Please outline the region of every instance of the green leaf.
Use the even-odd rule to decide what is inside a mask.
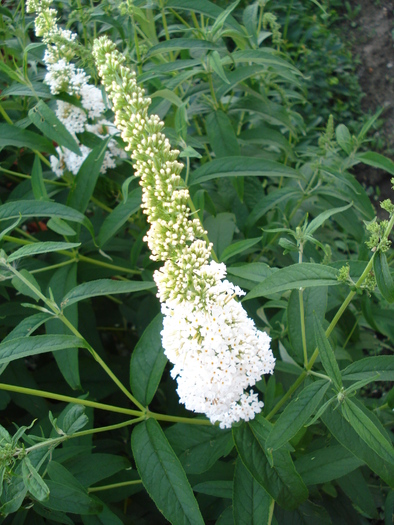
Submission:
[[[235,276],[255,282],[261,282],[265,280],[268,276],[278,270],[270,267],[265,263],[249,263],[241,266],[227,267],[227,273]]]
[[[84,525],[122,525],[125,523],[105,505],[103,505],[103,509],[99,514],[95,515],[87,515],[81,516]]]
[[[23,319],[2,341],[3,343],[18,338],[30,336],[36,330],[47,320],[51,317],[51,314],[45,313],[38,313]]]
[[[38,301],[39,297],[17,274],[12,278],[11,282],[15,289],[21,294],[32,298],[36,301]],[[33,285],[38,292],[42,291],[38,283],[32,274],[25,269],[21,269],[18,273],[26,280]]]
[[[22,217],[55,217],[79,223],[86,227],[94,239],[94,232],[92,224],[87,217],[81,213],[67,206],[58,203],[27,200],[20,200],[7,203],[0,206],[0,220],[10,219]]]
[[[372,152],[366,152],[357,155],[356,160],[368,165],[372,166],[376,168],[384,170],[394,176],[394,162],[388,158],[378,153]]]
[[[159,313],[145,330],[133,351],[130,363],[130,384],[132,392],[136,397],[144,406],[148,406],[151,402],[159,385],[167,360],[161,342],[161,332],[163,328],[163,316]]]
[[[39,336],[26,337],[22,337],[7,341],[0,344],[0,364],[7,363],[13,360],[34,355],[61,350],[65,348],[80,347],[84,347],[84,343],[83,340],[77,337],[68,335],[37,335]]]
[[[324,211],[309,223],[305,231],[305,235],[312,235],[327,219],[333,215],[344,211],[351,207],[354,203],[351,203],[345,206]]]
[[[279,66],[282,68],[286,68],[299,76],[303,75],[291,62],[283,58],[280,52],[268,47],[263,47],[265,48],[240,50],[234,51],[230,56],[223,58],[223,64],[227,64],[229,65],[235,62],[236,64],[245,62],[248,63],[262,64],[268,66]]]
[[[333,445],[326,447],[317,449],[296,459],[295,466],[306,485],[315,485],[329,482],[347,474],[353,471],[364,464],[363,460],[355,456],[345,448],[340,445]]]
[[[338,274],[338,270],[330,267],[312,263],[299,263],[281,269],[277,271],[255,287],[247,295],[244,300],[247,300],[293,289],[304,288],[318,286],[339,285],[337,278]]]
[[[196,3],[191,4],[189,0],[167,0],[166,5],[167,8],[171,8],[177,10],[184,10],[191,11],[202,14],[214,20],[223,14],[223,9],[208,0],[200,0]],[[225,18],[224,24],[232,27],[237,30],[242,31],[241,27],[231,15]]]
[[[174,92],[169,90],[170,89],[162,89],[164,90],[159,90],[154,92],[150,97],[151,98],[158,98],[156,97],[162,98],[171,102],[171,104],[176,105],[174,106],[179,107],[184,104],[181,98],[178,97]]]
[[[80,246],[80,243],[76,243],[58,242],[46,241],[48,242],[39,242],[32,244],[23,246],[11,254],[8,258],[8,262],[11,262],[21,258],[35,255],[40,254],[54,252],[62,250],[69,250]]]
[[[253,477],[238,457],[236,464],[234,483],[233,505],[234,521],[235,525],[264,524],[269,523],[270,514],[272,502],[272,498],[264,489]]]
[[[133,431],[131,439],[132,450],[139,474],[147,491],[159,510],[174,525],[204,525],[203,519],[184,471],[179,460],[172,449],[158,423],[151,418],[139,424]]]
[[[110,137],[109,137],[93,148],[82,164],[75,178],[75,182],[69,194],[67,205],[72,208],[84,213],[87,207],[96,185],[104,159],[107,147]]]
[[[139,210],[141,203],[141,198],[142,192],[140,188],[137,188],[128,195],[127,201],[120,203],[105,219],[101,227],[97,238],[99,247],[102,247],[109,239],[113,238],[120,229],[135,212]]]
[[[376,376],[379,373],[379,377],[375,377],[375,381],[394,381],[394,355],[381,355],[383,356],[368,357],[351,364],[342,371],[342,376],[343,380],[361,380]]]
[[[49,496],[49,489],[48,487],[31,463],[29,457],[25,456],[22,461],[22,473],[23,479],[25,486],[30,493],[36,500],[41,501],[46,500]]]
[[[301,194],[300,190],[296,188],[284,188],[277,190],[273,191],[267,195],[263,196],[257,203],[249,215],[246,224],[247,227],[251,227],[262,217],[269,211],[275,207],[282,202],[284,203],[288,201],[293,198],[299,198]]]
[[[335,132],[336,138],[338,144],[342,149],[344,151],[349,155],[351,154],[354,148],[352,138],[348,129],[344,124],[339,124],[336,128]]]
[[[208,470],[214,465],[219,458],[227,456],[233,448],[234,444],[231,431],[226,431],[218,428],[217,426],[187,425],[179,423],[172,426],[166,430],[166,436],[180,461],[187,474],[199,474]]]
[[[362,474],[360,469],[359,469],[338,479],[337,482],[343,491],[349,498],[354,506],[359,509],[370,518],[378,518],[378,515],[375,502],[370,490]]]
[[[237,0],[234,2],[225,9],[216,19],[214,23],[210,32],[212,38],[213,37],[214,37],[218,31],[220,31],[223,27],[226,20],[239,3],[240,0]]]
[[[223,111],[218,110],[209,114],[206,119],[206,128],[210,144],[217,158],[240,155],[240,147],[230,119]]]
[[[191,177],[190,186],[203,183],[213,179],[228,177],[242,177],[249,176],[272,177],[280,177],[301,178],[301,175],[294,169],[274,161],[264,159],[264,161],[258,158],[244,157],[235,156],[233,157],[226,157],[213,160],[201,166],[191,173]]]
[[[386,437],[382,435],[371,419],[349,398],[346,398],[341,406],[343,413],[347,420],[363,441],[386,462],[390,463],[394,466],[394,452],[392,444],[387,441]]]
[[[336,440],[342,444],[347,449],[358,458],[363,461],[390,486],[394,488],[394,468],[389,462],[385,462],[374,450],[369,447],[341,414],[340,411],[331,406],[324,413],[321,417],[322,420]]]
[[[64,378],[73,390],[81,389],[79,369],[79,352],[78,348],[67,348],[54,354],[56,362]],[[57,269],[52,276],[48,284],[48,289],[52,290],[53,298],[59,305],[63,296],[77,285],[77,264],[72,264]],[[68,328],[63,322],[58,319],[52,319],[47,322],[46,327],[47,334],[62,334],[66,335],[70,333]],[[64,315],[73,326],[78,330],[78,307],[76,303],[68,309]]]
[[[20,148],[26,148],[52,154],[56,154],[55,148],[50,140],[36,133],[18,127],[10,124],[2,123],[0,125],[0,148],[3,148],[7,146],[14,146]]]
[[[210,67],[219,77],[222,81],[228,84],[230,83],[230,82],[227,77],[223,67],[219,53],[215,50],[209,55],[209,61]]]
[[[305,289],[302,293],[302,302],[304,310],[304,318],[303,322],[305,329],[305,334],[307,354],[308,358],[310,358],[316,347],[314,332],[313,315],[314,311],[320,320],[324,321],[327,305],[327,287],[312,287]],[[291,354],[299,363],[303,363],[304,359],[303,351],[302,330],[301,311],[300,290],[293,290],[290,295],[287,307],[287,312],[288,334],[292,350]]]
[[[237,102],[230,107],[230,111],[239,111],[246,112],[258,115],[263,121],[275,126],[284,126],[294,134],[297,135],[297,130],[292,121],[289,111],[282,105],[273,102],[269,100],[264,101],[254,97],[242,97]],[[257,74],[261,68],[260,66],[247,66],[244,68],[238,68],[238,70],[246,69],[244,70],[246,71],[250,70],[253,76]],[[223,86],[221,90],[218,91],[217,96],[221,95],[221,91],[225,89],[227,90],[227,86]],[[232,76],[228,74],[228,78],[231,80]],[[265,65],[262,71],[267,67]]]
[[[94,500],[87,494],[83,491],[77,488],[52,480],[48,480],[47,483],[50,493],[48,500],[42,503],[45,507],[56,511],[60,511],[68,513],[84,515],[87,514],[96,514],[100,512],[102,508],[102,504]]]
[[[49,87],[41,82],[31,82],[29,86],[24,85],[17,83],[12,84],[1,92],[0,97],[3,98],[10,95],[19,96],[41,97],[47,99],[52,97]],[[45,48],[45,44],[40,43],[39,46],[43,46],[43,50]]]
[[[223,212],[218,214],[215,216],[210,216],[204,221],[204,226],[208,231],[209,240],[213,243],[213,248],[218,257],[220,258],[222,253],[231,243],[236,226],[235,223],[235,214]]]
[[[219,498],[232,499],[233,481],[220,480],[218,481],[209,481],[203,482],[193,486],[193,491],[196,492],[201,493]]]
[[[394,303],[394,282],[390,270],[387,259],[386,253],[379,251],[373,259],[373,267],[374,273],[379,290],[384,298],[390,303]]]
[[[32,186],[33,194],[36,200],[48,201],[49,199],[45,186],[43,178],[42,168],[40,159],[37,154],[35,157],[31,174],[31,182]]]
[[[300,476],[296,471],[288,451],[283,449],[274,452],[268,456],[265,447],[265,441],[272,427],[268,422],[262,423],[263,419],[256,419],[249,423],[245,423],[238,427],[233,428],[233,433],[235,444],[242,462],[257,482],[261,484],[264,488],[279,505],[287,509],[294,509],[298,507],[300,503],[307,499],[308,492]]]
[[[220,47],[216,44],[205,40],[200,40],[188,38],[174,38],[170,40],[162,42],[150,48],[145,56],[148,58],[156,55],[170,52],[175,51],[183,51],[187,49],[192,50],[207,51],[217,49]]]
[[[66,412],[62,424],[62,429],[66,434],[71,435],[80,430],[88,423],[88,417],[85,413],[85,407],[82,405],[74,404],[70,406],[70,409]]]
[[[288,511],[277,507],[275,510],[275,516],[277,520],[276,524],[285,525],[333,525],[334,523],[331,518],[325,507],[316,504],[308,500],[300,505],[295,511]],[[337,505],[336,499],[332,505]],[[340,524],[345,525],[345,521]],[[335,522],[336,525],[340,522]],[[348,521],[346,525],[349,525]]]
[[[76,231],[63,220],[59,218],[52,218],[47,222],[47,227],[54,232],[64,236],[76,235]]]
[[[99,280],[90,281],[79,285],[66,294],[66,296],[62,299],[61,304],[62,308],[66,308],[75,303],[88,298],[105,295],[109,295],[121,293],[128,293],[152,289],[155,287],[155,283],[150,281],[117,281],[110,279],[97,279]]]
[[[55,139],[58,144],[70,150],[78,155],[82,155],[80,149],[74,138],[52,110],[41,100],[39,100],[38,104],[30,110],[28,114],[31,120],[40,131],[51,140]]]
[[[314,312],[314,325],[316,341],[316,344],[318,348],[321,361],[324,368],[326,372],[330,378],[333,382],[337,390],[340,390],[342,386],[342,380],[340,370],[338,365],[333,351],[326,335],[323,327],[320,320],[319,320]]]
[[[394,491],[390,490],[386,498],[384,507],[385,515],[385,520],[384,525],[392,525],[393,520],[392,518],[394,514]]]
[[[311,384],[302,390],[286,407],[276,422],[266,441],[266,447],[275,450],[280,448],[294,437],[297,433],[304,425],[319,406],[330,384],[329,381],[320,380]]]
[[[260,242],[262,238],[258,237],[259,238],[254,238],[238,241],[226,247],[222,252],[220,257],[220,261],[223,262],[232,257],[249,249],[253,246]]]
[[[73,459],[67,461],[67,466],[72,474],[81,485],[85,487],[89,487],[116,474],[130,470],[130,464],[127,458],[119,455],[104,453],[94,453],[82,456],[78,456]]]

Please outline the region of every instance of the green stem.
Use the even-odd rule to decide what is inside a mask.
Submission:
[[[83,337],[77,329],[73,325],[63,314],[58,315],[58,319],[62,321],[69,329],[74,335],[84,341],[86,347],[91,354],[94,358],[118,387],[125,395],[131,401],[143,412],[145,412],[145,408],[127,389],[93,348]]]
[[[56,264],[48,266],[44,268],[34,270],[30,270],[30,273],[33,274],[39,273],[47,271],[56,269],[73,263],[77,261],[76,259],[70,259],[57,264]]]
[[[158,421],[162,421],[178,423],[182,423],[191,425],[195,425],[212,426],[212,423],[208,420],[204,420],[196,418],[187,418],[175,416],[169,416],[152,412],[148,410],[146,414],[147,418],[151,417]]]
[[[9,170],[0,167],[0,171],[8,175],[12,175],[12,176],[21,178],[26,179],[31,179],[30,175],[23,174]],[[65,187],[68,187],[68,184],[63,182],[55,181],[48,179],[43,179],[43,182],[49,184]]]
[[[135,270],[128,268],[123,267],[102,261],[99,261],[95,259],[79,254],[76,255],[75,252],[69,252],[65,250],[60,250],[56,252],[62,255],[64,255],[76,261],[82,261],[87,263],[121,272],[130,274],[139,275],[142,273],[140,270]],[[23,245],[34,244],[34,242],[38,242],[38,240],[34,238],[34,241],[19,239],[20,238],[4,235],[3,240],[14,243]],[[19,232],[29,238],[33,237],[28,234],[22,230]]]
[[[143,480],[131,480],[129,481],[121,482],[108,485],[89,488],[88,489],[88,493],[96,492],[100,491],[113,489],[131,485],[141,484]]]
[[[107,263],[103,261],[99,261],[95,259],[79,254],[78,256],[78,260],[90,263],[99,266],[119,271],[123,273],[126,273],[136,275],[140,275],[142,271],[138,270],[135,270],[119,266],[109,263]]]
[[[302,383],[304,381],[308,374],[308,372],[304,371],[301,374],[289,389],[286,393],[275,406],[266,417],[267,420],[270,420],[276,413],[287,401]]]
[[[72,403],[81,405],[101,410],[139,417],[146,416],[139,411],[115,406],[101,403],[84,399],[76,398],[69,396],[25,387],[12,385],[8,384],[0,383],[0,390],[18,393],[28,395],[59,401],[67,403]]]

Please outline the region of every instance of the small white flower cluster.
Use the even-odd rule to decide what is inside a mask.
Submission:
[[[50,88],[51,93],[55,95],[64,92],[79,99],[81,107],[63,101],[57,100],[56,115],[75,139],[79,143],[76,134],[88,131],[103,139],[113,135],[118,132],[115,126],[104,119],[105,105],[101,90],[88,83],[90,77],[82,69],[78,69],[71,61],[75,54],[76,34],[68,30],[64,30],[57,25],[56,17],[57,13],[55,9],[49,9],[53,0],[27,0],[27,12],[36,12],[35,27],[36,35],[42,37],[47,46],[43,60],[47,68],[45,82]],[[50,156],[51,167],[54,173],[60,177],[66,169],[76,176],[82,164],[92,150],[86,146],[79,144],[81,155],[79,155],[64,147],[56,147],[57,156]],[[115,168],[115,158],[126,158],[127,155],[124,150],[118,147],[115,139],[110,139],[101,169],[101,173],[105,173],[109,168]],[[90,119],[95,123],[89,123]]]
[[[93,53],[103,84],[113,105],[115,122],[135,162],[134,166],[143,190],[142,207],[151,226],[146,238],[154,260],[166,262],[154,275],[164,316],[162,339],[165,354],[174,366],[172,376],[177,379],[180,401],[190,410],[205,413],[213,423],[218,422],[225,428],[240,420],[251,420],[264,404],[248,389],[261,379],[263,374],[272,373],[275,363],[268,334],[259,331],[235,297],[243,294],[242,290],[227,281],[225,265],[209,261],[212,247],[200,238],[206,234],[198,219],[191,219],[188,205],[189,193],[180,175],[183,165],[176,160],[179,152],[171,149],[169,141],[161,131],[164,125],[156,115],[148,115],[150,100],[137,85],[134,72],[123,66],[124,58],[105,36],[95,42]]]
[[[263,374],[272,373],[275,363],[270,347],[270,338],[266,333],[258,331],[242,306],[235,298],[245,293],[225,279],[226,265],[212,262],[201,269],[216,282],[207,291],[204,303],[184,301],[181,303],[169,301],[163,302],[164,323],[162,335],[165,354],[174,365],[171,375],[177,378],[180,401],[185,404],[187,409],[207,414],[212,423],[218,421],[221,428],[231,427],[234,422],[253,419],[256,413],[260,412],[263,404],[252,390],[247,393],[246,390],[260,380]]]

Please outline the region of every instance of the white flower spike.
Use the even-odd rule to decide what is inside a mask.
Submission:
[[[228,428],[235,422],[242,420],[248,421],[261,411],[263,404],[250,388],[265,374],[273,372],[275,361],[270,346],[270,337],[257,329],[236,297],[245,293],[226,279],[226,266],[210,261],[212,247],[201,238],[206,234],[198,219],[192,219],[188,205],[189,193],[180,175],[183,165],[177,161],[179,152],[171,149],[170,143],[162,132],[164,125],[156,115],[148,115],[150,100],[137,85],[134,72],[123,65],[125,59],[105,36],[95,41],[93,52],[103,84],[113,105],[115,122],[135,162],[134,167],[143,190],[142,207],[151,226],[146,236],[152,259],[164,261],[162,268],[154,273],[164,316],[162,339],[165,354],[174,366],[171,373],[177,380],[180,400],[190,410],[206,414],[212,423],[219,422],[221,428]]]

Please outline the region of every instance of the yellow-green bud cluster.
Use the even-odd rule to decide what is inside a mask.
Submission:
[[[184,165],[177,161],[179,151],[171,149],[170,143],[162,132],[164,124],[157,115],[148,115],[148,110],[151,100],[145,96],[144,90],[137,85],[135,73],[123,65],[125,59],[116,49],[114,44],[107,37],[100,37],[94,44],[93,53],[102,82],[112,103],[115,116],[115,123],[135,162],[134,167],[143,189],[142,208],[151,227],[145,239],[152,253],[152,259],[156,260],[167,261],[158,276],[160,283],[159,297],[163,301],[171,298],[188,299],[200,294],[206,285],[199,284],[200,279],[195,272],[209,261],[211,247],[199,239],[206,233],[198,219],[190,219],[190,210],[188,206],[189,193],[180,175]]]

